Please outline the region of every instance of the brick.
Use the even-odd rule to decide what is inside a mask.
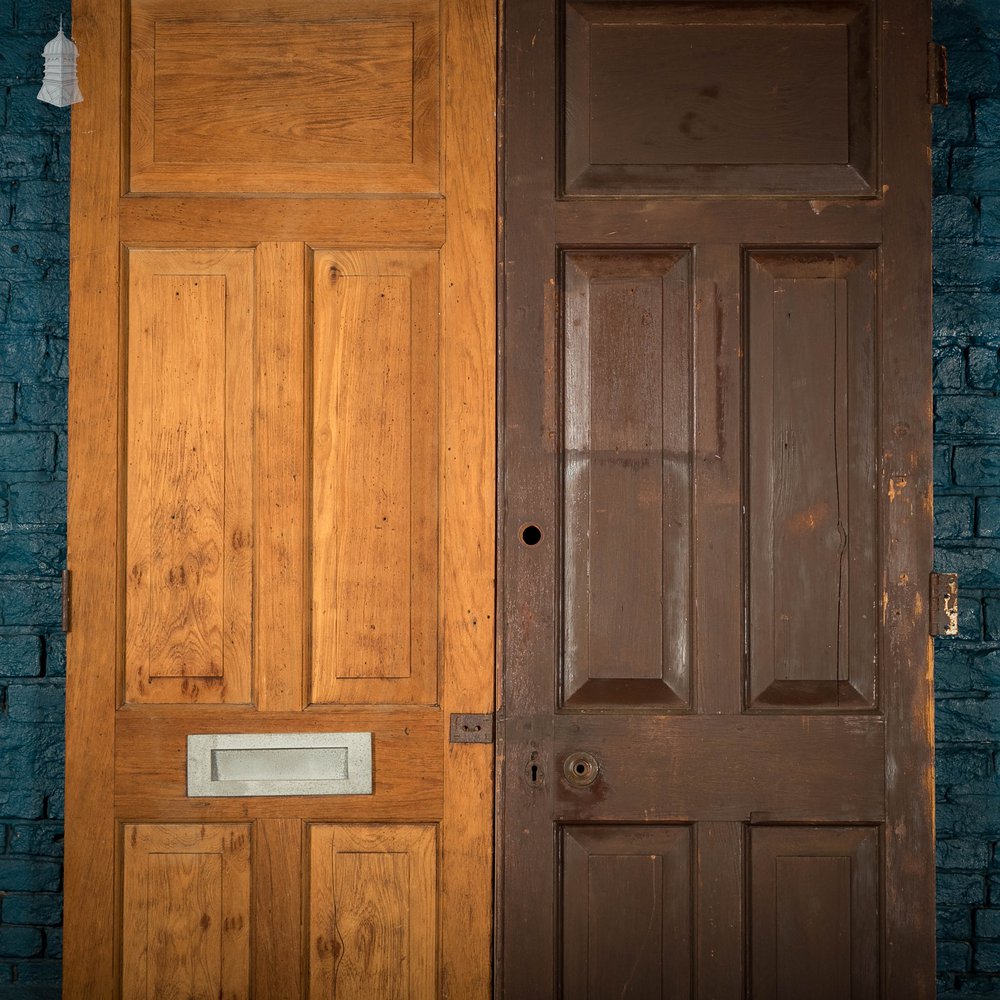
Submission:
[[[990,395],[940,396],[936,403],[935,434],[953,437],[963,436],[980,438],[1000,436],[1000,397]]]
[[[983,626],[983,606],[981,600],[960,596],[958,614],[958,639],[970,641],[981,641],[984,635]]]
[[[934,533],[936,538],[959,539],[972,537],[973,529],[974,499],[970,496],[955,495],[936,498],[934,504]],[[10,490],[10,497],[12,516],[16,518],[17,503],[15,498],[17,485],[13,483]]]
[[[37,956],[43,950],[43,938],[40,930],[32,927],[22,927],[0,926],[0,954],[9,957],[30,957]]]
[[[32,282],[15,282],[10,285],[10,317],[12,322],[32,323],[42,316],[57,320],[64,327],[68,318],[68,289],[60,282],[39,280]]]
[[[985,749],[964,749],[960,750],[950,749],[946,750],[938,749],[935,760],[936,779],[938,784],[943,786],[966,785],[989,776],[992,770],[991,753]]]
[[[976,534],[985,538],[995,538],[1000,537],[1000,497],[982,497],[976,501]]]
[[[981,876],[968,874],[950,873],[945,872],[938,875],[937,882],[937,898],[942,906],[959,905],[968,905],[973,906],[982,905],[984,901],[984,881]]]
[[[3,561],[3,573],[11,575],[38,576],[59,576],[66,562],[66,543],[65,532],[43,532],[38,530],[28,531],[18,529],[0,533],[0,557]]]
[[[939,839],[936,846],[937,852],[937,864],[939,868],[950,869],[961,869],[979,871],[987,869],[989,861],[989,848],[987,843],[978,840],[966,839],[945,840]]]
[[[42,366],[45,356],[45,343],[37,338],[18,336],[6,336],[0,332],[0,378],[17,381],[35,374]]]
[[[933,234],[935,240],[951,242],[964,242],[971,243],[976,234],[978,213],[969,197],[962,195],[939,195],[933,199]]]
[[[953,338],[966,341],[972,339],[991,340],[1000,344],[1000,295],[991,293],[950,291],[935,294],[933,305],[935,338],[939,341]]]
[[[952,482],[952,448],[948,445],[935,445],[933,449],[933,477],[935,486],[949,486]]]
[[[969,656],[963,648],[957,646],[948,639],[941,639],[935,644],[934,665],[934,677],[935,691],[938,696],[953,693],[970,696],[975,689],[973,682]]]
[[[975,912],[974,923],[976,938],[1000,938],[1000,909],[994,908],[992,909],[980,909]]]
[[[954,473],[956,485],[991,486],[1000,486],[1000,450],[995,446],[959,446],[954,450]]]
[[[967,940],[971,938],[971,914],[969,908],[965,905],[957,907],[946,907],[938,906],[937,911],[937,938],[942,939]]]
[[[982,193],[1000,192],[1000,165],[997,161],[994,149],[987,147],[978,148],[972,147],[959,147],[954,149],[951,158],[950,185],[954,191],[973,194]]]
[[[938,106],[934,108],[933,125],[935,148],[943,148],[948,144],[966,144],[971,136],[973,119],[971,107],[969,101],[955,101],[946,106]]]
[[[55,436],[49,432],[28,432],[0,431],[0,467],[7,472],[47,471],[53,469],[55,464]]]
[[[971,948],[969,944],[962,942],[943,941],[938,943],[937,956],[937,967],[939,971],[954,972],[965,972],[971,967]]]
[[[997,347],[973,346],[968,349],[967,381],[971,388],[985,390],[995,390],[998,380],[998,361],[999,357]]]
[[[940,741],[964,741],[996,739],[1000,731],[1000,698],[992,698],[988,698],[939,700],[936,705],[936,735]]]
[[[933,358],[933,386],[936,392],[941,391],[959,391],[964,387],[965,371],[965,354],[961,347],[955,346],[940,348],[935,348]]]
[[[984,540],[977,540],[964,544],[956,543],[941,543],[935,551],[934,563],[937,571],[958,574],[963,586],[970,589],[977,588],[1000,588],[1000,549],[995,542]]]
[[[9,485],[10,516],[15,523],[21,525],[57,526],[66,524],[66,483],[62,481],[51,482],[16,482]]]
[[[3,924],[44,925],[58,925],[62,918],[62,898],[56,894],[37,894],[25,895],[11,894],[4,897],[1,911]]]
[[[61,978],[61,966],[59,962],[42,960],[18,963],[17,984],[47,984],[58,983]],[[38,992],[33,992],[33,996],[39,996]]]
[[[1000,692],[1000,652],[994,650],[977,653],[969,658],[968,664],[969,668],[971,690],[989,693],[994,692]],[[996,616],[988,601],[986,612],[988,624],[987,628],[992,631],[996,628]]]
[[[5,625],[16,625],[32,627],[47,626],[58,626],[61,622],[61,582],[35,579],[14,579],[0,577],[0,622]]]
[[[0,857],[0,891],[7,892],[19,891],[26,892],[54,892],[60,889],[61,864],[55,861]]]
[[[44,809],[44,796],[39,789],[25,787],[22,782],[12,781],[5,786],[0,784],[0,816],[13,818],[36,819],[41,817]],[[0,886],[1,891],[5,886]]]
[[[14,823],[10,825],[8,852],[12,854],[24,854],[48,857],[61,857],[63,853],[64,832],[62,824],[58,822]]]
[[[992,52],[962,50],[953,47],[948,52],[949,90],[953,96],[966,95],[989,94],[1000,84],[1000,59]]]
[[[933,193],[938,194],[943,194],[948,192],[950,180],[951,158],[951,151],[947,148],[935,148],[932,152],[932,177]]]
[[[0,677],[6,678],[15,677],[29,677],[38,676],[41,672],[42,643],[38,636],[30,635],[0,637]]]
[[[43,176],[48,167],[53,154],[53,144],[50,138],[40,135],[17,135],[9,133],[0,133],[0,180],[14,178],[34,178]]]
[[[1000,245],[977,246],[974,253],[970,253],[969,248],[950,244],[936,246],[933,255],[933,278],[935,288],[972,288],[982,291],[1000,291]],[[997,164],[998,184],[1000,186],[1000,163]]]
[[[0,424],[9,424],[13,422],[15,417],[15,384],[12,382],[0,382]]]
[[[67,418],[67,383],[63,381],[55,382],[22,384],[19,388],[18,397],[18,419],[27,423],[37,425],[65,425]]]
[[[66,649],[65,636],[61,634],[53,634],[45,636],[45,675],[55,677],[66,675]]]
[[[50,795],[46,798],[46,815],[52,819],[63,819],[65,814],[65,798],[63,785],[60,783],[59,787],[53,790]]]
[[[976,944],[974,955],[974,967],[975,971],[992,972],[1000,972],[1000,943],[980,942]]]
[[[13,187],[13,208],[11,224],[14,230],[31,227],[42,227],[65,226],[69,211],[69,191],[66,184],[50,180],[21,180]],[[39,104],[33,93],[29,95],[36,105]]]
[[[63,684],[35,683],[12,684],[8,687],[7,700],[8,717],[13,721],[36,722],[61,722],[64,716],[65,706],[65,692]]]
[[[934,0],[934,38],[943,43],[976,47],[1000,40],[1000,11],[995,0]]]
[[[58,927],[54,927],[45,931],[45,952],[48,957],[53,958],[59,958],[62,956],[63,934],[62,928]]]

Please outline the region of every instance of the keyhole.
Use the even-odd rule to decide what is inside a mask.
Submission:
[[[532,783],[536,783],[538,779],[538,765],[533,763],[530,768],[530,780]]]
[[[586,765],[582,762],[578,762],[575,766],[575,770],[577,774],[582,775],[586,773],[587,769]]]

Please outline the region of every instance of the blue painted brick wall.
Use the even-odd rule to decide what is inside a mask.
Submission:
[[[36,102],[41,48],[68,7],[49,0],[0,0],[0,661],[0,998],[56,996],[60,956],[64,644],[59,629],[59,573],[64,561],[69,113]],[[995,0],[935,0],[935,35],[950,51],[952,103],[934,115],[935,249],[936,534],[938,567],[962,574],[962,637],[937,648],[939,977],[940,997],[1000,996],[1000,487],[1000,2]]]
[[[69,17],[69,0],[0,0],[0,999],[58,997],[60,977],[65,643],[60,631],[60,574],[65,562],[65,519],[68,265],[68,168],[70,112],[37,102],[43,46],[56,31],[60,14]]]
[[[935,426],[935,527],[937,567],[960,573],[960,639],[937,642],[936,669],[939,997],[1000,997],[1000,609],[1000,31],[999,0],[935,0],[935,37],[949,49],[951,103],[935,112],[934,171],[935,336],[934,343]]]

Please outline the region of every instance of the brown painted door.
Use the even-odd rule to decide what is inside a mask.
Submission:
[[[86,101],[74,111],[73,166],[71,485],[69,568],[72,574],[68,731],[65,996],[75,998],[486,998],[490,985],[492,747],[449,742],[450,713],[489,712],[493,697],[495,11],[480,0],[130,0],[77,0],[74,21]],[[311,756],[287,734],[370,733],[371,793],[311,794],[310,778],[355,780],[365,761],[335,742]],[[188,766],[189,736],[273,736],[280,746],[249,754],[224,747]],[[188,783],[202,764],[209,795],[194,795]],[[267,774],[298,782],[261,795]]]
[[[501,993],[511,1000],[697,997],[703,1000],[913,1000],[932,997],[934,967],[930,654],[925,594],[931,565],[928,4],[905,0],[803,0],[705,3],[509,0],[506,17],[503,471],[504,626]]]

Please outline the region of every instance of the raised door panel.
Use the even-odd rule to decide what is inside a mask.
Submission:
[[[610,997],[645,999],[689,996],[693,982],[692,961],[694,899],[692,866],[693,844],[691,826],[608,826],[567,826],[562,828],[562,995],[573,1000],[603,1000]]]
[[[438,191],[440,40],[438,4],[433,0],[340,0],[318,7],[293,0],[244,2],[237,11],[219,0],[198,3],[173,0],[136,0],[131,5],[131,79],[129,109],[130,156],[129,187],[135,192],[434,192]]]
[[[128,254],[127,361],[125,404],[126,441],[125,696],[129,702],[246,702],[250,699],[253,560],[253,386],[254,326],[253,251],[238,250],[213,252],[134,250]]]
[[[574,252],[565,254],[563,353],[563,607],[562,700],[567,707],[685,707],[690,699],[690,579],[692,391],[692,314],[690,256],[687,252]]]
[[[756,3],[611,3],[600,0],[571,0],[565,4],[563,50],[564,86],[562,114],[565,139],[563,184],[568,195],[716,193],[871,193],[875,140],[872,35],[873,4],[864,0],[774,4]]]
[[[312,372],[312,650],[311,701],[315,703],[433,704],[437,696],[438,646],[438,387],[439,273],[437,253],[427,251],[321,251],[314,260]]]
[[[376,996],[385,1000],[430,1000],[437,995],[437,831],[433,825],[315,825],[310,828],[309,945],[309,1000],[363,1000]]]
[[[873,1000],[881,995],[879,977],[880,885],[879,828],[872,826],[849,827],[755,827],[750,834],[751,963],[752,993],[755,1000],[788,1000],[807,996],[816,1000]]]
[[[125,824],[124,829],[124,877],[122,995],[130,1000],[160,1000],[177,997],[186,1000],[244,1000],[250,993],[250,826],[241,824],[163,825]]]
[[[748,477],[750,701],[754,708],[792,710],[873,708],[876,701],[878,559],[875,383],[877,328],[874,252],[751,252],[748,261]]]

